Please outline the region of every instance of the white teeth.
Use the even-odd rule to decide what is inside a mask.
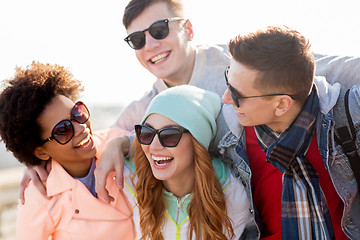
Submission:
[[[152,160],[153,159],[155,164],[158,166],[165,166],[169,164],[173,159],[172,157],[160,157],[152,156]]]
[[[167,160],[173,159],[170,157],[157,157],[152,155],[152,159],[156,161]]]
[[[89,146],[90,142],[91,144],[90,137],[89,135],[88,137],[83,140],[78,144],[77,143],[76,147],[85,147]]]
[[[151,58],[151,60],[154,64],[159,62],[166,58],[169,54],[170,53],[162,53],[164,54],[160,54],[156,56],[153,58]]]

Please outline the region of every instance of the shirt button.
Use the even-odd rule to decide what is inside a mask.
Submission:
[[[77,209],[75,209],[74,213],[77,214],[79,214],[79,210]]]
[[[253,214],[253,209],[249,209],[250,213]]]

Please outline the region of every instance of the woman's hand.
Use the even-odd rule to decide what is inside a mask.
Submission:
[[[50,164],[45,164],[49,161],[45,161],[40,165],[39,165],[32,167],[26,167],[24,171],[24,175],[20,183],[19,194],[19,199],[21,204],[25,204],[25,190],[31,180],[39,191],[44,197],[49,198],[47,195],[46,188],[46,181],[51,168]]]

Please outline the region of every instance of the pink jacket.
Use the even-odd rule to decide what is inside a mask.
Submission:
[[[17,239],[25,240],[48,240],[49,236],[54,240],[87,240],[91,239],[96,240],[105,240],[137,239],[132,219],[132,210],[123,192],[117,188],[112,175],[107,180],[107,188],[109,192],[115,199],[110,205],[94,197],[86,187],[78,180],[73,179],[56,161],[52,161],[52,169],[47,180],[47,194],[51,200],[46,200],[31,182],[26,190],[25,195],[26,201],[24,205],[19,204],[18,208],[17,225]]]

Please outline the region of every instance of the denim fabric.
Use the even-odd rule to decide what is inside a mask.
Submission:
[[[334,143],[334,131],[336,126],[334,126],[334,114],[332,110],[327,114],[321,114],[321,116],[317,122],[317,139],[320,153],[326,168],[328,171],[332,180],[336,190],[344,203],[344,210],[343,217],[341,222],[343,230],[347,236],[353,239],[360,239],[360,197],[358,191],[357,184],[355,179],[349,162],[342,149],[338,144]],[[350,92],[349,99],[350,113],[354,123],[357,137],[356,138],[356,142],[357,146],[360,146],[360,87],[358,86],[352,88]],[[360,149],[358,149],[358,153],[360,154]]]
[[[360,239],[360,199],[356,182],[348,160],[342,150],[341,146],[337,145],[334,140],[334,121],[332,108],[338,97],[339,89],[337,89],[337,94],[330,95],[332,89],[325,83],[317,84],[318,89],[324,91],[319,91],[320,104],[321,108],[316,124],[316,130],[319,152],[333,182],[337,192],[344,203],[344,211],[342,221],[342,227],[345,234],[352,239]],[[237,118],[235,114],[229,114],[225,105],[221,114],[226,116],[220,116],[218,122],[219,132],[227,132],[218,144],[220,154],[225,158],[230,158],[232,162],[231,164],[233,172],[238,179],[243,182],[250,200],[252,200],[250,183],[251,173],[246,151],[246,141],[243,127],[237,124],[240,130],[233,131],[232,126],[237,123]],[[349,101],[350,111],[356,129],[357,139],[357,146],[360,146],[360,86],[355,86],[350,90]],[[250,206],[254,210],[253,201]],[[325,92],[327,96],[321,96]]]

